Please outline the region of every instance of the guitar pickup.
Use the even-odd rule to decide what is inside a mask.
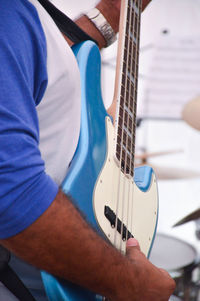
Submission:
[[[122,221],[118,218],[117,218],[115,213],[113,211],[109,206],[105,206],[104,213],[104,214],[109,221],[111,225],[112,228],[116,227],[116,219],[117,221],[117,230],[121,235],[122,233],[122,238],[124,241],[134,237],[124,224],[122,224]]]

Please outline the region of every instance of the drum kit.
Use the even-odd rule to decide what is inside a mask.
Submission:
[[[170,301],[200,301],[200,263],[198,259],[198,255],[196,249],[191,245],[184,241],[174,237],[161,233],[157,233],[154,243],[152,251],[150,257],[150,261],[155,265],[168,271],[171,276],[176,282],[176,288],[172,297],[171,295]]]
[[[150,257],[150,261],[157,266],[168,271],[176,283],[176,288],[173,296],[170,297],[169,301],[200,301],[200,256],[197,251],[193,246],[181,239],[162,233],[158,232],[156,236]],[[196,98],[185,105],[182,113],[182,117],[184,121],[194,128],[200,131],[200,98]],[[174,227],[180,226],[191,221],[195,222],[196,226],[196,230],[195,234],[200,245],[200,207],[175,223]]]

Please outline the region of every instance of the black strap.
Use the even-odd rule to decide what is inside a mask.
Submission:
[[[17,297],[20,301],[36,301],[29,291],[25,286],[18,276],[16,274],[11,268],[8,264],[10,259],[10,252],[2,246],[0,244],[0,281],[7,287],[9,291],[13,293],[13,295]]]
[[[91,40],[98,44],[96,40],[95,40],[91,37],[85,32],[75,23],[66,15],[62,12],[56,7],[48,0],[38,0],[40,3],[46,10],[52,18],[62,33],[64,33],[69,39],[75,43],[78,43],[87,40]]]

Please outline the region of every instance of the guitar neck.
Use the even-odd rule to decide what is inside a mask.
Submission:
[[[115,124],[116,134],[116,142],[115,155],[123,173],[133,177],[134,173],[134,162],[135,142],[136,120],[137,97],[138,75],[139,47],[140,27],[140,23],[142,4],[142,0],[123,0],[122,4],[120,22],[119,41],[118,48],[117,61],[114,100],[115,98],[117,103]]]

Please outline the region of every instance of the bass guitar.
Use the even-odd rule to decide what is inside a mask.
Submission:
[[[92,224],[103,237],[111,242],[122,253],[126,253],[126,240],[133,236],[139,241],[142,251],[149,256],[155,235],[158,216],[158,203],[156,177],[153,171],[149,166],[144,166],[134,169],[134,158],[135,144],[138,71],[139,47],[140,20],[142,5],[142,0],[122,0],[116,74],[114,98],[113,103],[116,111],[115,120],[107,113],[102,100],[100,82],[101,82],[100,73],[101,63],[99,50],[95,43],[88,41],[73,46],[73,50],[78,62],[81,76],[82,101],[81,116],[81,128],[78,146],[68,172],[62,186],[63,191],[73,199],[76,204],[83,213],[90,224]],[[47,295],[50,301],[89,301],[106,300],[105,298],[45,272],[41,272]]]

